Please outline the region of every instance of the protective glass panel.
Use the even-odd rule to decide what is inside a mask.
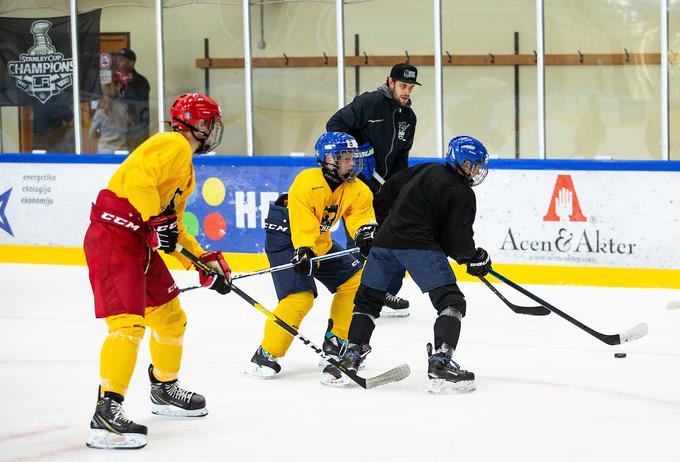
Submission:
[[[122,3],[117,6],[104,5],[101,9],[100,28],[98,35],[98,59],[93,62],[80,61],[81,82],[84,73],[97,73],[99,84],[96,89],[81,88],[82,153],[123,154],[130,152],[158,130],[157,115],[157,64],[155,1],[143,0],[130,5]],[[91,11],[102,6],[99,0],[80,0],[78,6],[80,11]],[[79,21],[79,34],[83,33],[84,24]]]
[[[214,151],[219,155],[245,155],[247,151],[245,133],[245,88],[243,56],[243,11],[241,5],[189,4],[174,6],[171,1],[163,10],[164,20],[165,82],[164,120],[169,120],[169,108],[180,94],[197,92],[207,94],[219,104],[222,111],[224,130],[222,142]],[[220,60],[222,58],[241,59],[237,62]],[[200,24],[199,28],[194,26]]]
[[[1,2],[0,7],[0,40],[3,45],[0,49],[0,152],[13,153],[44,153],[62,153],[75,152],[74,129],[71,38],[68,0],[52,1],[49,7],[28,2]]]
[[[335,65],[320,65],[324,53],[328,56],[335,56],[336,48],[335,5],[314,3],[273,3],[251,5],[251,12],[253,71],[253,107],[254,149],[255,155],[313,155],[314,142],[325,130],[326,121],[337,109],[337,69]],[[320,62],[305,68],[307,60],[295,61],[295,58],[314,58]]]
[[[545,2],[545,47],[546,59],[545,82],[546,134],[546,157],[551,158],[565,158],[660,159],[660,95],[659,36],[660,18],[658,1],[598,0],[572,0],[568,2]]]
[[[368,91],[375,91],[384,84],[394,64],[408,62],[416,66],[418,70],[417,80],[423,86],[416,86],[411,94],[412,108],[417,118],[417,123],[413,145],[409,153],[410,157],[435,157],[440,155],[436,151],[436,131],[434,111],[434,91],[433,52],[434,48],[433,21],[433,2],[419,2],[416,8],[413,2],[402,0],[375,0],[370,2],[346,4],[344,10],[345,56],[361,56],[371,65],[351,66],[346,67],[346,103],[351,102],[354,97]],[[373,60],[382,61],[384,65],[373,65]]]
[[[494,0],[482,2],[455,1],[442,2],[442,46],[444,54],[443,60],[444,128],[445,148],[451,138],[460,135],[470,135],[480,140],[486,147],[490,155],[506,158],[535,158],[537,154],[536,93],[536,67],[533,55],[536,48],[535,3],[519,0]]]
[[[680,123],[680,0],[669,0],[669,31],[668,35],[669,39],[669,128],[669,156],[671,160],[680,160],[680,134],[677,129]]]

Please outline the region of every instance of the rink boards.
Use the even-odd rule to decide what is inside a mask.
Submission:
[[[475,188],[477,198],[476,243],[489,251],[496,269],[519,282],[619,286],[680,288],[680,167],[677,161],[605,161],[513,160],[497,159],[490,162],[491,171],[483,184]],[[119,156],[32,155],[0,155],[0,262],[83,264],[82,240],[89,221],[90,205],[124,157]],[[249,271],[268,266],[264,251],[264,223],[270,203],[283,193],[302,169],[317,166],[313,158],[255,157],[195,157],[196,189],[188,201],[184,223],[205,249],[222,250],[229,253],[229,262],[236,271]],[[334,233],[335,239],[344,244],[344,232],[341,225]],[[462,269],[453,265],[462,280],[469,280]],[[414,162],[433,161],[437,159],[418,159]],[[179,267],[171,257],[170,266]]]

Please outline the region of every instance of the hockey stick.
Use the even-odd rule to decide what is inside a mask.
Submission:
[[[231,279],[232,281],[253,276],[272,273],[292,268],[294,266],[293,262],[276,266],[238,275],[234,275]],[[358,253],[360,249],[357,247],[348,249],[312,258],[310,262],[314,263],[356,253]],[[197,289],[203,287],[199,285],[200,286],[192,286],[180,289],[181,292]]]
[[[609,335],[598,332],[577,320],[520,286],[493,270],[488,273],[540,304],[547,308],[554,313],[595,337],[606,344],[615,345],[636,340],[642,337],[648,333],[648,328],[647,324],[643,322],[620,334],[613,334]]]
[[[547,308],[543,306],[525,306],[517,305],[512,303],[503,296],[492,284],[486,280],[484,276],[479,276],[480,280],[514,312],[520,314],[539,316],[549,315],[551,311]]]
[[[410,375],[410,369],[407,364],[403,364],[374,377],[366,378],[361,377],[354,372],[348,369],[338,361],[324,353],[322,349],[317,346],[291,326],[282,320],[237,287],[231,284],[232,291],[238,295],[252,306],[262,313],[270,320],[289,333],[295,338],[297,338],[331,364],[336,367],[352,380],[365,389],[370,389],[375,387],[404,379]],[[176,249],[204,271],[208,273],[214,273],[214,270],[205,264],[195,256],[178,244]]]

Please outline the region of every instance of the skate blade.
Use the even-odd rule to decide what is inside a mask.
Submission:
[[[209,411],[205,407],[200,409],[190,410],[183,409],[179,407],[171,405],[165,405],[152,403],[151,412],[156,415],[168,416],[177,417],[201,417],[207,415]]]
[[[433,394],[463,394],[472,392],[477,388],[474,380],[454,382],[450,382],[443,379],[430,379],[430,385],[427,391]]]
[[[86,447],[97,449],[140,449],[147,445],[147,439],[146,435],[137,433],[129,433],[121,434],[115,433],[102,429],[92,429],[90,434],[86,442]]]
[[[323,373],[320,383],[326,386],[334,387],[339,388],[344,388],[352,382],[348,377],[341,373],[339,378],[330,373]]]
[[[397,310],[385,307],[381,311],[380,315],[382,317],[397,318],[401,318],[410,316],[410,312],[408,308],[402,309]]]
[[[250,367],[244,371],[244,375],[251,378],[268,379],[273,377],[278,374],[275,370],[269,367],[257,365],[253,363],[251,363]]]

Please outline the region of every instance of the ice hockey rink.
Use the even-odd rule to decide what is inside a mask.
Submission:
[[[85,448],[89,420],[94,409],[98,379],[98,353],[105,334],[105,322],[94,318],[86,267],[70,266],[0,264],[0,362],[1,366],[0,461],[192,460],[273,461],[366,460],[375,461],[680,461],[680,310],[667,310],[667,303],[680,300],[680,291],[670,290],[551,286],[525,286],[530,290],[601,333],[619,333],[645,320],[650,333],[640,340],[612,348],[555,315],[537,318],[513,313],[481,283],[461,283],[469,305],[455,359],[477,375],[477,391],[464,395],[427,393],[425,342],[430,341],[434,310],[410,279],[400,294],[412,301],[411,318],[381,318],[374,334],[373,350],[361,375],[371,376],[404,362],[413,370],[406,380],[370,390],[329,388],[321,385],[317,354],[296,340],[282,363],[283,371],[275,380],[249,380],[242,374],[260,341],[265,317],[233,293],[225,296],[201,289],[182,294],[182,304],[189,317],[181,382],[186,388],[205,394],[210,414],[203,418],[170,418],[151,415],[146,370],[149,360],[148,347],[143,345],[125,404],[127,416],[149,427],[149,446],[139,451],[104,451]],[[320,345],[327,319],[330,295],[324,289],[299,331]],[[265,306],[274,309],[276,299],[269,275],[240,280],[239,286]],[[534,304],[503,284],[496,285],[514,304]],[[196,272],[173,272],[181,288],[195,284]],[[627,352],[626,359],[615,359],[616,352]]]

